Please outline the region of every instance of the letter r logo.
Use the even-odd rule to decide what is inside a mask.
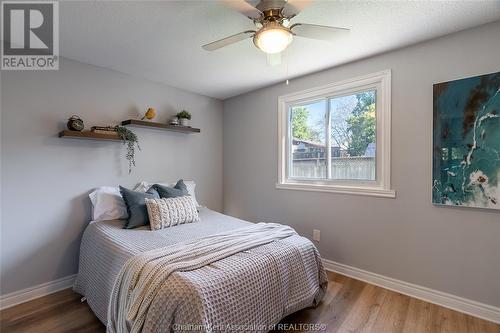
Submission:
[[[54,47],[54,6],[58,3],[46,2],[13,2],[9,1],[2,4],[3,23],[2,27],[3,51],[3,55],[53,55]]]

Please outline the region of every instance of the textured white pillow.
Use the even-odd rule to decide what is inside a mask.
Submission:
[[[135,187],[134,191],[146,192],[152,185],[157,184],[171,187],[175,186],[177,182],[172,183],[162,182],[152,182],[142,181]],[[200,206],[198,202],[197,201],[195,192],[196,184],[194,181],[187,180],[183,180],[183,181],[187,188],[188,193],[192,198],[194,202],[196,207]]]
[[[93,221],[111,220],[118,219],[127,219],[128,215],[126,206],[120,192],[119,187],[114,187],[104,186],[98,188],[91,193],[89,195],[93,208]]]
[[[174,226],[186,223],[190,223],[199,221],[199,215],[193,200],[190,196],[181,196],[183,197],[155,199],[145,199],[149,217],[151,230],[157,230]]]

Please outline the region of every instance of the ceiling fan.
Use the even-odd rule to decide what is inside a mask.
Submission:
[[[321,40],[331,41],[336,37],[339,32],[348,32],[350,29],[320,25],[297,23],[290,25],[290,20],[300,13],[313,0],[261,0],[255,7],[245,0],[223,0],[226,5],[246,16],[254,22],[257,30],[249,30],[203,45],[202,48],[208,51],[213,51],[249,38],[253,38],[255,46],[269,55],[277,54],[285,50],[292,41],[294,36],[302,37]]]

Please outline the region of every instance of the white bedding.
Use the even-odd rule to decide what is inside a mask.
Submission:
[[[327,279],[317,250],[310,241],[296,234],[288,238],[240,252],[195,270],[173,273],[157,292],[144,320],[143,332],[156,331],[160,332],[177,331],[174,327],[183,328],[178,325],[198,325],[208,332],[216,325],[257,325],[250,332],[263,332],[285,316],[300,309],[317,304],[322,297],[327,285]],[[151,231],[146,227],[130,230],[122,229],[122,221],[107,221],[90,223],[82,240],[79,273],[73,289],[86,297],[89,305],[103,323],[107,324],[107,311],[113,286],[118,275],[127,260],[144,252],[206,236],[238,229],[253,224],[206,209],[200,208],[200,222],[182,225],[157,231]]]

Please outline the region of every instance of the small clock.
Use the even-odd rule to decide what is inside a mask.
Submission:
[[[84,125],[83,120],[79,117],[75,115],[72,116],[72,117],[68,119],[67,126],[69,130],[76,131],[81,131],[84,129]]]

